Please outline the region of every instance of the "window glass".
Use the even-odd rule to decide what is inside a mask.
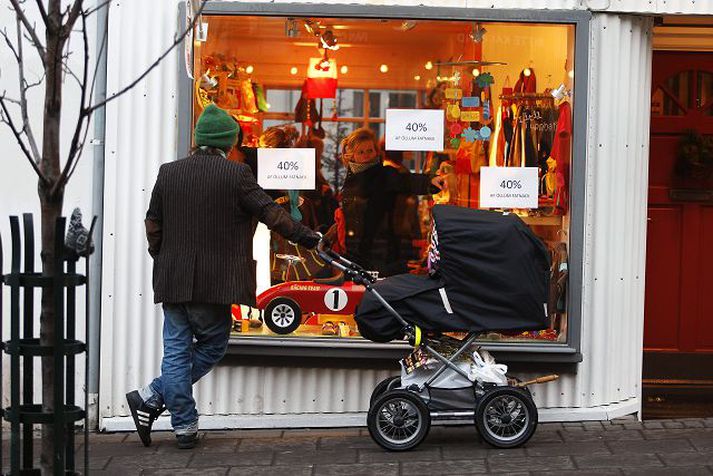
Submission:
[[[574,64],[574,25],[425,20],[261,17],[257,16],[203,16],[210,26],[207,40],[195,44],[194,118],[212,101],[229,112],[242,125],[244,147],[255,147],[268,128],[279,128],[287,138],[285,144],[317,149],[317,184],[314,190],[301,191],[297,203],[289,190],[268,190],[275,200],[303,224],[322,231],[332,228],[346,247],[346,254],[381,277],[404,273],[427,275],[431,233],[431,208],[434,202],[476,209],[486,206],[479,199],[485,173],[528,170],[537,200],[525,206],[487,205],[491,210],[518,215],[547,248],[552,264],[542,327],[527,332],[490,329],[480,337],[500,342],[567,342],[568,314],[567,289],[572,176],[580,161],[572,153]],[[270,280],[259,287],[269,289],[259,300],[260,309],[234,308],[235,331],[243,336],[282,336],[292,338],[361,339],[352,314],[365,289],[340,279],[313,254],[273,234],[270,246]],[[381,142],[387,132],[386,116],[389,109],[427,109],[444,111],[444,147],[440,151],[387,151]],[[651,108],[663,115],[679,115],[692,104],[692,88],[705,105],[713,97],[711,74],[699,73],[694,87],[692,71],[668,79],[654,95]],[[432,196],[429,179],[414,174],[442,175],[449,188]],[[396,179],[361,180],[368,171],[395,175]],[[515,187],[520,181],[502,181]]]

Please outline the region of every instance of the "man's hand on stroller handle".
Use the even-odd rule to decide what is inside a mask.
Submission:
[[[347,278],[357,283],[366,285],[375,282],[373,276],[366,271],[363,267],[349,260],[332,250],[328,239],[323,236],[317,246],[318,255],[322,259],[344,273]]]

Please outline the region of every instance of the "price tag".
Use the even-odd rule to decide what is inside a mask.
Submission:
[[[458,88],[447,88],[445,91],[445,96],[447,99],[451,99],[458,100],[462,97],[462,89]]]
[[[263,189],[270,190],[314,190],[316,181],[316,171],[315,148],[290,148],[286,149],[274,148],[258,148],[258,183]]]
[[[480,111],[462,111],[461,114],[461,121],[466,122],[479,122],[480,120]]]
[[[480,167],[480,174],[481,178],[480,185],[480,207],[485,208],[507,208],[534,209],[538,208],[538,167]]]
[[[463,97],[461,103],[462,107],[480,107],[480,98],[476,96],[474,97]]]
[[[444,113],[443,109],[435,110],[405,109],[386,109],[386,150],[419,151],[440,151],[444,149]]]

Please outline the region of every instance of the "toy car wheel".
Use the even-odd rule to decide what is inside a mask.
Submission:
[[[431,425],[430,413],[425,403],[415,393],[402,389],[395,389],[383,393],[370,408],[367,417],[368,430],[373,440],[383,448],[390,451],[405,451],[413,448],[420,444],[427,435]]]
[[[283,335],[292,333],[302,324],[302,312],[299,305],[293,300],[285,297],[278,297],[269,302],[264,311],[263,318],[268,328],[274,333]]]
[[[499,448],[514,448],[527,442],[534,433],[538,420],[537,409],[529,392],[513,387],[502,386],[493,388],[486,393],[477,404],[476,408],[475,423],[478,431],[483,439],[492,446]]]
[[[401,380],[399,376],[393,376],[385,379],[378,383],[375,387],[371,395],[369,407],[371,408],[378,397],[382,395],[385,392],[397,388],[401,386]]]

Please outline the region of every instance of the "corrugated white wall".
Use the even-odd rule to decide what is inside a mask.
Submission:
[[[644,267],[651,48],[650,19],[596,13],[592,22],[590,88],[587,130],[588,148],[585,263],[582,344],[584,359],[577,374],[566,376],[558,382],[536,388],[536,401],[541,408],[568,409],[557,418],[607,418],[607,406],[624,401],[633,412],[639,408],[643,315]],[[108,111],[101,390],[100,405],[102,418],[128,415],[123,393],[148,382],[160,369],[161,314],[152,303],[150,264],[145,248],[142,222],[158,167],[174,157],[176,134],[176,56],[171,56],[134,91],[111,105]],[[385,375],[371,370],[221,366],[197,384],[196,393],[201,414],[254,414],[340,413],[364,411],[371,388]],[[160,53],[174,35],[177,1],[157,2],[147,16],[139,0],[127,0],[111,7],[109,92],[128,82]],[[545,7],[559,2],[533,1],[532,6]],[[474,5],[481,2],[453,2],[454,6]]]

